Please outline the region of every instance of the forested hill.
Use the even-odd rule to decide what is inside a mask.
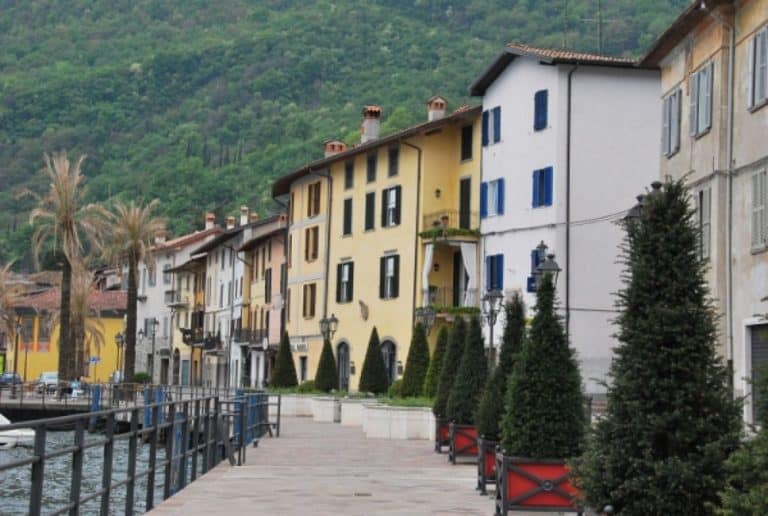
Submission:
[[[244,203],[264,212],[273,209],[268,186],[273,178],[321,154],[321,141],[334,136],[356,142],[362,104],[375,103],[384,106],[383,131],[390,132],[424,119],[424,101],[434,93],[447,96],[451,108],[478,100],[467,99],[467,86],[508,41],[597,51],[597,0],[322,0],[315,2],[289,0],[0,0],[0,261],[18,258],[24,264],[31,230],[25,224],[32,200],[14,197],[22,186],[41,192],[47,185],[40,171],[43,151],[62,149],[89,154],[85,166],[89,198],[100,201],[116,195],[147,200],[157,197],[176,234],[200,225],[205,209],[222,216]],[[689,0],[602,0],[605,53],[638,56],[685,6]]]

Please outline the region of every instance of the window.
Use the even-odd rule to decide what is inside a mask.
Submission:
[[[374,229],[375,200],[375,192],[370,192],[366,194],[365,201],[365,225],[364,227],[365,231],[372,230]]]
[[[305,229],[305,260],[309,262],[316,260],[318,256],[318,240],[319,230],[318,225],[310,228]]]
[[[171,284],[172,280],[172,273],[168,271],[172,268],[170,264],[164,264],[163,269],[163,283],[167,285]]]
[[[382,218],[381,223],[382,227],[388,227],[395,226],[400,224],[401,187],[399,186],[383,189],[382,202]]]
[[[397,298],[399,294],[399,255],[390,255],[380,258],[380,298],[385,299],[390,299]]]
[[[261,277],[263,278],[265,273],[266,267],[266,263],[267,259],[266,254],[266,248],[262,246],[261,251]]]
[[[280,265],[280,278],[279,291],[282,296],[285,292],[285,290],[287,283],[287,267],[285,263]]]
[[[681,91],[678,89],[663,99],[663,116],[662,139],[662,152],[664,156],[670,156],[675,154],[679,149],[680,143]]]
[[[290,322],[291,306],[291,290],[289,287],[286,292],[285,308],[286,320],[286,321]]]
[[[484,111],[482,117],[482,145],[486,146],[493,143],[498,143],[501,138],[501,108],[497,106],[489,110]]]
[[[537,248],[532,249],[531,254],[531,267],[530,274],[527,279],[527,291],[530,293],[536,292],[536,287],[537,269],[540,264],[545,261],[545,254],[546,250]]]
[[[294,212],[295,200],[295,196],[294,192],[291,192],[290,197],[290,199],[288,209],[289,225],[292,225],[294,220]]]
[[[293,247],[292,242],[292,234],[288,236],[287,253],[287,266],[290,268],[292,265],[292,251]]]
[[[308,364],[308,361],[307,356],[301,356],[299,357],[300,363],[300,379],[303,383],[307,378]]]
[[[712,90],[713,78],[713,63],[709,63],[701,68],[691,76],[690,91],[690,109],[689,114],[690,130],[690,134],[695,137],[701,135],[711,128],[711,123]]]
[[[550,206],[552,205],[553,189],[553,170],[551,166],[546,168],[533,171],[532,188],[532,208]]]
[[[461,160],[463,161],[472,159],[473,130],[473,125],[466,125],[461,128]]]
[[[272,279],[272,272],[271,268],[266,270],[265,275],[265,303],[271,303]]]
[[[497,254],[495,255],[486,256],[485,262],[486,268],[486,272],[485,276],[486,280],[486,291],[495,290],[503,290],[504,284],[503,280],[504,266],[504,254]]]
[[[219,305],[220,307],[224,306],[224,287],[223,282],[221,285],[220,283],[220,288]]]
[[[344,199],[343,208],[343,235],[351,235],[352,231],[352,198]]]
[[[50,327],[45,319],[42,318],[38,320],[38,339],[39,343],[48,343],[50,339]]]
[[[534,131],[540,131],[547,128],[548,121],[548,90],[540,90],[535,93],[534,98]]]
[[[768,101],[768,26],[759,31],[750,41],[748,47],[748,65],[749,69],[748,84],[748,108],[759,106]]]
[[[352,301],[353,295],[353,281],[354,266],[353,262],[345,262],[337,265],[337,274],[336,297],[337,303],[344,303]]]
[[[495,180],[481,183],[480,208],[481,218],[504,214],[504,187],[505,183],[503,177]]]
[[[388,153],[388,177],[396,176],[399,171],[399,146],[390,146]]]
[[[303,287],[303,317],[308,318],[313,318],[315,315],[316,289],[316,283],[306,284]]]
[[[312,217],[319,214],[320,210],[321,183],[319,181],[309,185],[308,190],[307,217]]]
[[[220,256],[221,270],[224,270],[225,266],[226,250],[227,249],[221,249],[220,252],[221,258]]]
[[[354,184],[354,161],[349,160],[345,163],[344,176],[344,188],[349,189],[353,188]]]
[[[269,240],[267,244],[267,260],[271,262],[272,246],[272,240]]]
[[[366,162],[366,177],[368,183],[376,181],[376,174],[377,158],[376,154],[368,154]]]
[[[151,267],[149,268],[148,269],[148,283],[150,287],[156,285],[156,269],[155,267]]]
[[[711,188],[706,188],[698,192],[695,197],[696,203],[696,213],[699,232],[699,249],[701,258],[709,258],[711,246]]]
[[[764,170],[752,176],[752,248],[761,248],[765,247],[767,238],[766,223],[766,211],[765,207],[766,195],[766,171]]]

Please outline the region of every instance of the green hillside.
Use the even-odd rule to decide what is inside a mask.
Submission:
[[[384,133],[401,128],[425,118],[424,100],[436,93],[448,97],[451,108],[479,100],[467,98],[467,86],[508,41],[597,51],[597,0],[472,0],[459,2],[418,0],[363,1],[223,0],[0,0],[0,231],[0,261],[27,258],[30,231],[25,222],[32,201],[15,196],[22,186],[39,192],[47,186],[40,171],[42,152],[60,149],[89,154],[85,167],[90,198],[96,202],[115,195],[145,199],[158,198],[174,232],[181,233],[201,224],[203,211],[214,210],[220,218],[244,202],[264,213],[275,208],[268,191],[271,179],[320,154],[322,141],[333,136],[356,142],[362,104],[375,103],[384,106]],[[603,0],[604,52],[639,56],[686,4],[688,0]]]

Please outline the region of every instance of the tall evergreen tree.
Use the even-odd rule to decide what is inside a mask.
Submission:
[[[283,333],[278,350],[271,382],[272,387],[287,388],[298,386],[298,381],[295,366],[290,348],[290,340],[287,331]]]
[[[476,316],[471,319],[460,364],[452,386],[446,407],[446,414],[448,419],[459,424],[471,425],[475,423],[475,412],[481,396],[483,387],[487,380],[487,360],[485,356],[483,335],[479,318]]]
[[[404,372],[401,392],[403,397],[417,397],[422,395],[425,377],[428,369],[430,360],[426,334],[425,330],[422,324],[418,323],[414,329]]]
[[[561,459],[573,457],[580,451],[584,433],[585,421],[579,369],[573,351],[570,347],[560,318],[555,311],[555,289],[552,275],[544,275],[537,288],[535,313],[528,338],[524,342],[508,381],[505,403],[505,413],[502,423],[502,445],[508,455],[542,459]]]
[[[434,398],[436,395],[441,371],[444,358],[448,346],[449,334],[448,326],[441,326],[438,333],[434,352],[431,358],[424,384],[423,392],[425,397]]]
[[[358,390],[361,392],[368,392],[376,394],[381,394],[387,392],[389,385],[386,369],[381,349],[378,333],[375,326],[372,330],[362,369]]]
[[[498,440],[500,436],[500,422],[504,413],[504,400],[508,378],[512,371],[516,357],[521,350],[523,338],[525,331],[525,307],[520,293],[515,293],[511,301],[505,305],[505,325],[498,366],[494,370],[485,387],[477,410],[476,419],[479,434],[490,440]]]
[[[437,418],[446,418],[446,408],[455,376],[457,370],[459,366],[464,348],[467,328],[466,323],[463,317],[457,317],[454,321],[449,335],[448,346],[444,357],[439,379],[438,388],[433,407],[433,412]]]
[[[338,389],[338,374],[335,360],[331,344],[329,340],[325,339],[320,357],[317,371],[315,377],[315,386],[319,391],[328,392]]]
[[[654,183],[654,192],[646,197],[638,218],[625,221],[627,236],[624,248],[624,288],[619,292],[618,345],[611,365],[607,412],[598,423],[577,471],[587,502],[596,508],[610,503],[619,514],[711,514],[725,479],[724,460],[738,444],[741,424],[739,407],[730,394],[728,373],[716,351],[717,334],[716,317],[705,280],[707,262],[699,254],[699,233],[683,182],[667,182],[663,189]]]

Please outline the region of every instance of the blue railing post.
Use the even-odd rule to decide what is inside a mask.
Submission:
[[[144,422],[143,427],[148,428],[152,426],[152,422],[151,418],[152,414],[151,410],[150,405],[152,401],[151,388],[145,385],[143,394],[144,398]]]
[[[92,387],[91,398],[91,412],[97,412],[101,410],[101,385],[96,385]],[[91,431],[95,430],[97,423],[97,416],[91,416],[89,423],[89,427]]]
[[[155,389],[155,403],[160,404],[164,402],[164,392],[162,387],[158,386]],[[164,424],[164,410],[160,409],[158,416],[159,420],[159,424]]]
[[[239,442],[240,435],[241,423],[241,419],[244,414],[244,405],[243,400],[244,400],[242,388],[235,391],[235,407],[234,428],[234,432],[235,440]]]

